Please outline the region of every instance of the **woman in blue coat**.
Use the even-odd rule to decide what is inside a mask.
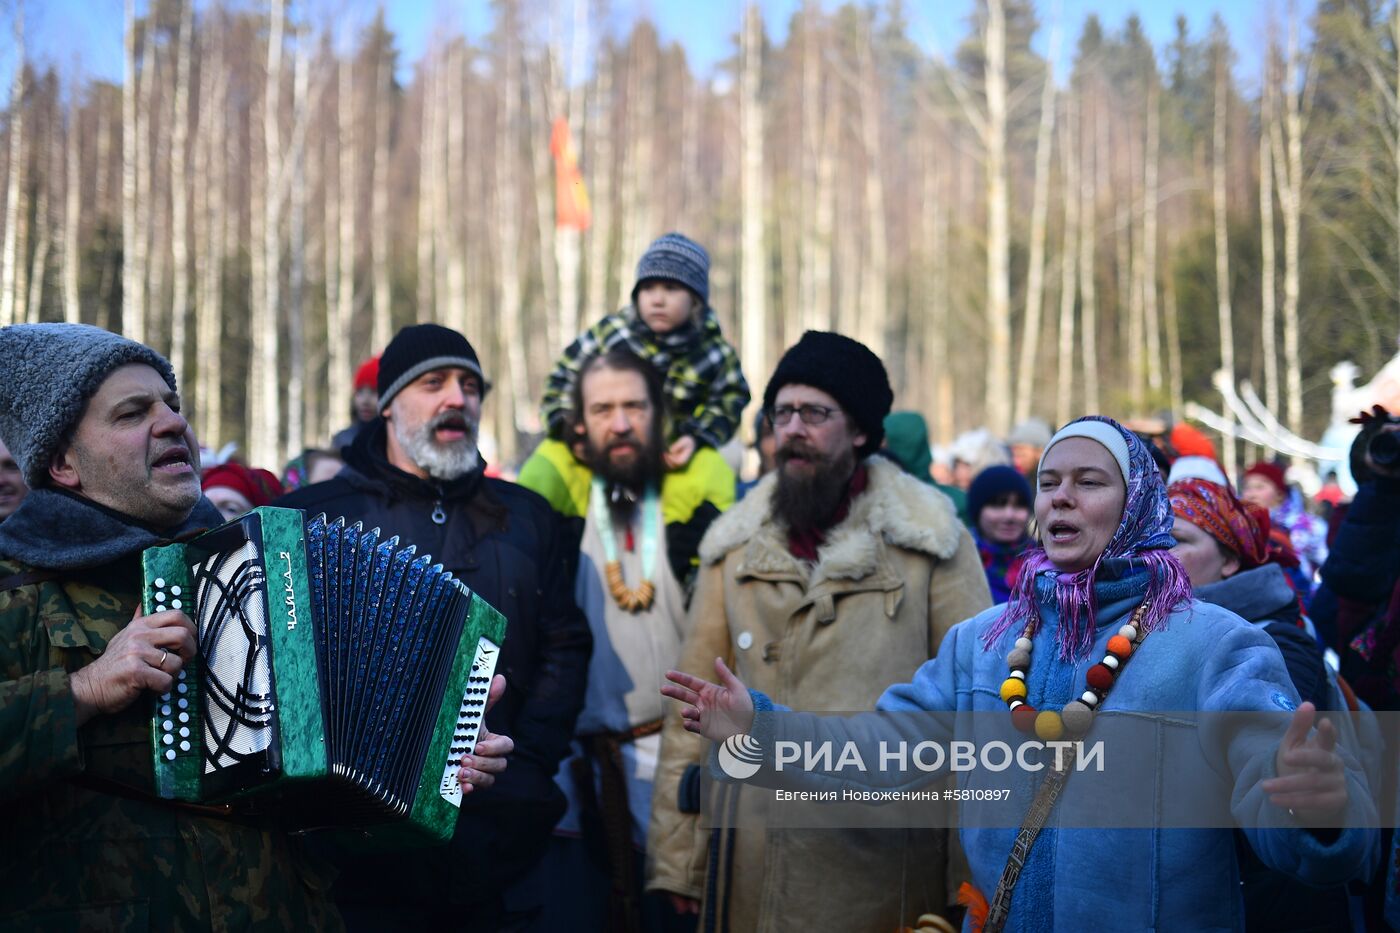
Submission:
[[[908,789],[929,778],[895,770],[831,773],[775,768],[776,742],[834,742],[837,748],[970,739],[980,747],[1003,736],[1007,720],[1045,742],[1108,730],[1130,730],[1164,739],[1129,763],[1142,775],[1128,799],[1101,800],[1105,811],[1137,806],[1141,819],[1086,829],[1049,825],[1035,833],[1016,826],[1044,776],[972,769],[958,774],[961,789],[1013,788],[1014,819],[967,820],[959,833],[973,873],[966,930],[1157,930],[1239,930],[1245,924],[1232,830],[1220,822],[1194,829],[1164,827],[1160,801],[1181,796],[1221,800],[1265,865],[1312,885],[1336,884],[1369,874],[1377,859],[1376,811],[1359,765],[1336,745],[1337,729],[1299,701],[1278,651],[1265,633],[1226,610],[1192,600],[1189,581],[1171,550],[1172,516],[1164,484],[1144,444],[1114,421],[1092,415],[1067,425],[1052,439],[1039,464],[1035,510],[1042,545],[1029,553],[1011,600],[956,626],[911,682],[888,688],[874,713],[839,719],[800,714],[754,716],[773,707],[764,695],[747,691],[718,659],[719,685],[677,671],[662,691],[680,702],[687,727],[718,742],[746,732],[766,756],[759,781],[809,790]],[[1229,711],[1290,714],[1286,733],[1248,726],[1229,732],[1202,715]],[[1060,816],[1080,780],[1066,769]],[[1187,747],[1200,760],[1192,772],[1176,753]],[[954,716],[891,716],[929,711],[958,713]],[[1179,710],[1171,721],[1146,715]]]

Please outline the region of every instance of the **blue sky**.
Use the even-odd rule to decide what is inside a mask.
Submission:
[[[1237,74],[1246,87],[1257,87],[1261,50],[1270,17],[1281,24],[1287,12],[1286,0],[1044,0],[1037,5],[1042,25],[1037,42],[1044,53],[1051,24],[1057,17],[1062,26],[1061,59],[1069,55],[1086,16],[1096,12],[1107,28],[1117,30],[1130,13],[1137,12],[1159,51],[1170,39],[1178,12],[1187,16],[1195,36],[1203,35],[1213,12],[1221,12],[1238,53]],[[85,74],[119,81],[122,68],[123,0],[0,0],[0,79],[8,83],[15,57],[9,26],[17,2],[24,3],[29,53],[34,60],[59,66],[60,73],[71,74],[75,65]],[[664,42],[679,41],[685,46],[693,68],[705,73],[730,52],[746,0],[615,0],[610,28],[621,32],[636,16],[649,16],[656,24]],[[435,36],[460,30],[478,36],[489,24],[489,4],[484,0],[453,3],[445,0],[393,0],[386,4],[390,26],[397,34],[404,61],[404,77]],[[906,3],[912,38],[925,49],[950,53],[967,31],[973,0],[912,0]],[[333,0],[304,0],[296,5],[316,23],[335,21],[345,34],[371,20],[378,5],[374,2],[337,2]],[[798,0],[761,0],[770,36],[780,41]],[[539,0],[538,6],[571,9],[572,0]],[[1295,0],[1305,22],[1316,0]],[[150,0],[137,0],[139,12]],[[209,1],[195,0],[201,9]]]

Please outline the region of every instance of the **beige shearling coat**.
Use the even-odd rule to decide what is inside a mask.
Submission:
[[[701,567],[679,668],[713,680],[713,658],[722,656],[745,684],[796,710],[844,712],[870,710],[888,685],[909,680],[920,664],[934,655],[948,628],[991,605],[985,575],[972,539],[946,496],[880,458],[869,459],[869,487],[853,501],[847,518],[829,532],[814,565],[797,560],[787,549],[786,533],[769,515],[776,478],[771,475],[713,525],[700,546]],[[687,765],[704,763],[710,745],[681,728],[677,704],[669,700],[647,847],[647,888],[704,899],[727,912],[730,929],[738,931],[889,931],[913,921],[923,910],[941,910],[957,892],[946,890],[946,830],[744,829],[735,831],[732,868],[706,884],[710,833],[677,807],[678,784]],[[748,819],[760,813],[768,795],[757,788],[739,788],[739,808]]]

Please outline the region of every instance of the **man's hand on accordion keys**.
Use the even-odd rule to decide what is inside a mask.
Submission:
[[[462,756],[457,778],[462,787],[463,795],[472,792],[475,787],[487,788],[493,784],[496,776],[505,770],[507,765],[506,756],[514,749],[514,742],[510,737],[491,733],[483,726],[476,744],[470,753]],[[492,680],[486,710],[490,710],[504,692],[506,684],[504,676],[497,674]]]
[[[159,694],[170,690],[174,679],[186,661],[196,654],[195,629],[184,612],[173,610],[144,615],[138,610],[131,622],[114,636],[96,661],[71,675],[70,681],[80,726],[96,715],[120,712],[147,691]]]

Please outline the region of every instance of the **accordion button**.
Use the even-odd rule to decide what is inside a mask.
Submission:
[[[172,698],[170,692],[165,694],[161,695],[161,699],[164,701],[168,701]]]
[[[177,686],[178,688],[178,692],[182,694],[187,693],[188,689],[187,684],[183,683],[179,683]]]
[[[153,582],[157,588],[164,588],[166,584],[164,578],[158,578]]]
[[[191,749],[191,744],[187,741],[182,741],[179,746],[182,751],[189,752]]]
[[[180,709],[188,709],[188,700],[184,698],[178,699],[178,705]],[[167,700],[169,697],[169,693],[166,696]]]
[[[175,751],[172,749],[166,751],[166,759],[172,761],[175,759],[176,755]]]
[[[188,712],[181,712],[179,715],[179,721],[182,723],[188,723],[190,718]]]
[[[173,731],[173,724],[169,721],[162,721],[162,728],[167,732]]]
[[[163,735],[163,740],[164,744],[168,745],[172,745],[174,742],[174,736],[170,734]]]
[[[167,704],[161,706],[160,711],[161,715],[166,716],[170,716],[172,712],[171,707]],[[167,699],[164,696],[163,699]]]
[[[182,607],[182,601],[178,599],[174,599],[171,604],[172,608],[179,611]]]
[[[181,595],[182,591],[181,587],[177,585],[170,588],[170,591],[173,596],[177,596]]]

